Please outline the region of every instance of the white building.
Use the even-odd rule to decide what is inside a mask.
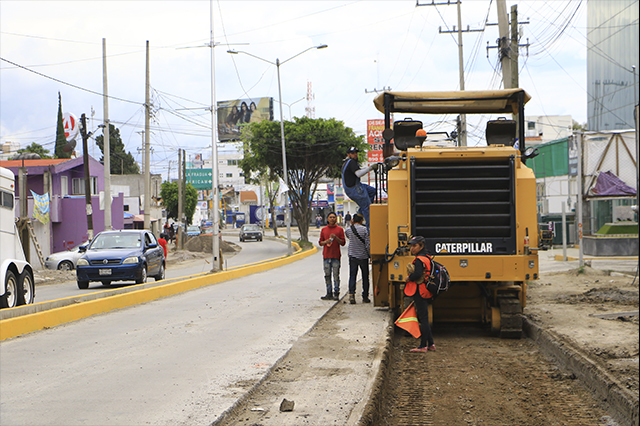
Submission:
[[[537,145],[565,138],[572,134],[573,119],[570,115],[556,116],[527,116],[525,119],[526,123],[525,134],[527,146]]]

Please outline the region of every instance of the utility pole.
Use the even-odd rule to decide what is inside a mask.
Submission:
[[[87,129],[86,116],[83,112],[81,116],[81,125],[80,130],[83,143],[83,152],[85,192],[88,237],[89,241],[93,239],[93,223],[92,214],[91,191],[88,148],[88,138]]]
[[[511,88],[512,81],[511,76],[512,69],[510,64],[511,54],[510,49],[509,26],[508,18],[506,10],[506,0],[497,0],[496,4],[497,8],[497,12],[499,32],[499,37],[498,42],[500,59],[503,76],[503,85],[504,89]]]
[[[182,211],[183,207],[182,192],[182,181],[183,177],[182,172],[182,149],[179,148],[178,155],[179,153],[178,164],[178,220],[177,241],[177,245],[178,249],[182,249]]]
[[[213,1],[210,1],[210,39],[211,71],[211,115],[212,169],[212,190],[211,194],[212,200],[212,272],[216,272],[222,270],[222,257],[220,254],[220,241],[219,236],[220,228],[219,224],[220,220],[219,215],[219,188],[218,181],[219,177],[218,168],[218,158],[217,143],[218,137],[217,132],[218,126],[217,119],[218,121],[215,88],[215,57]]]
[[[480,32],[484,29],[470,29],[468,25],[467,30],[462,30],[461,15],[461,0],[457,0],[454,4],[449,0],[445,3],[436,3],[432,0],[432,3],[422,4],[417,3],[416,6],[429,6],[448,5],[457,4],[457,13],[458,29],[455,28],[451,31],[439,29],[439,34],[456,32],[458,36],[458,52],[459,56],[458,60],[459,64],[459,83],[461,92],[465,90],[464,75],[463,43],[462,36],[462,32]],[[467,135],[466,114],[459,114],[459,134],[458,138],[459,142],[459,146],[467,146]]]
[[[518,25],[525,24],[529,24],[529,20],[518,22],[517,5],[511,6],[511,16],[510,23],[506,11],[505,0],[497,0],[498,18],[498,24],[494,23],[487,23],[486,26],[499,26],[500,37],[497,41],[497,46],[490,46],[487,40],[487,58],[489,58],[489,49],[498,47],[503,75],[503,88],[519,88],[519,71],[518,67],[519,47],[527,47],[527,56],[529,44],[528,39],[526,44],[519,44],[519,34]],[[509,25],[511,25],[510,32],[510,40],[509,37]]]
[[[461,14],[461,0],[457,0],[458,36],[459,60],[459,68],[460,88],[461,92],[465,90],[464,77],[463,49],[462,33]],[[460,119],[459,140],[460,146],[467,146],[466,114],[460,114]]]
[[[19,231],[22,245],[26,260],[30,262],[30,240],[29,231],[26,225],[29,220],[28,215],[28,200],[27,196],[28,190],[27,173],[27,169],[24,165],[24,160],[22,160],[22,167],[19,168],[19,193],[20,201],[19,208],[20,212]]]
[[[105,230],[112,230],[111,206],[110,163],[110,131],[108,113],[108,93],[106,55],[106,39],[102,38],[103,56],[103,99],[104,121],[103,135],[104,167],[104,182],[105,186],[104,191],[104,224]]]
[[[519,57],[519,43],[518,18],[517,5],[511,5],[511,12],[510,21],[511,29],[511,88],[519,88],[519,67],[518,63]]]
[[[149,66],[149,42],[147,39],[146,44],[146,74],[145,97],[145,107],[146,111],[145,118],[145,132],[144,136],[145,142],[144,162],[145,160],[144,171],[144,229],[150,230],[150,200],[151,196],[150,183],[150,133],[149,129],[150,125],[150,89]]]

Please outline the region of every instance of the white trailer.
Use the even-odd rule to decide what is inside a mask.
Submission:
[[[0,167],[0,298],[0,308],[10,308],[25,304],[33,304],[35,297],[35,289],[33,268],[26,260],[17,229],[15,218],[15,175],[8,169]]]

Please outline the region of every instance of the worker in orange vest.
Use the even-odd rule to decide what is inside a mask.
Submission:
[[[427,277],[429,277],[432,265],[431,260],[426,251],[424,238],[420,236],[414,236],[409,242],[411,253],[415,258],[411,264],[407,265],[407,277],[404,291],[405,296],[412,297],[415,305],[418,320],[420,324],[421,339],[419,348],[411,349],[411,352],[427,352],[436,350],[431,331],[428,318],[428,309],[429,299],[433,299],[433,294],[427,289]]]

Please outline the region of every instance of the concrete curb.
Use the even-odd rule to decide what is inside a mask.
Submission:
[[[588,256],[590,257],[583,257],[583,261],[602,260],[634,260],[636,261],[640,258],[631,256],[612,256],[594,257]],[[555,261],[564,261],[563,256],[557,254],[553,257]],[[577,261],[580,259],[572,256],[567,256],[566,261]]]
[[[285,265],[317,253],[317,247],[303,252],[296,243],[297,251],[292,255],[256,263],[217,273],[197,276],[165,284],[153,285],[142,288],[138,287],[133,290],[120,294],[99,296],[93,300],[82,301],[75,297],[10,309],[9,311],[27,308],[33,309],[33,313],[0,320],[0,341],[32,332],[45,329],[91,316],[177,294],[186,291],[263,271]],[[41,305],[66,302],[67,305],[44,310]]]
[[[611,412],[613,418],[622,426],[634,426],[639,424],[639,409],[637,396],[623,386],[602,367],[592,360],[584,356],[568,341],[561,336],[551,331],[545,330],[527,317],[523,317],[523,330],[527,336],[533,340],[545,355],[554,359],[559,366],[573,373],[590,392],[594,398]]]
[[[373,384],[372,389],[362,415],[357,425],[360,426],[372,426],[380,424],[381,419],[378,417],[385,407],[382,406],[383,402],[388,397],[384,384],[390,380],[392,373],[390,367],[390,358],[393,350],[395,331],[395,324],[393,319],[393,315],[389,315],[389,324],[387,328],[387,335],[385,342],[378,371]]]

